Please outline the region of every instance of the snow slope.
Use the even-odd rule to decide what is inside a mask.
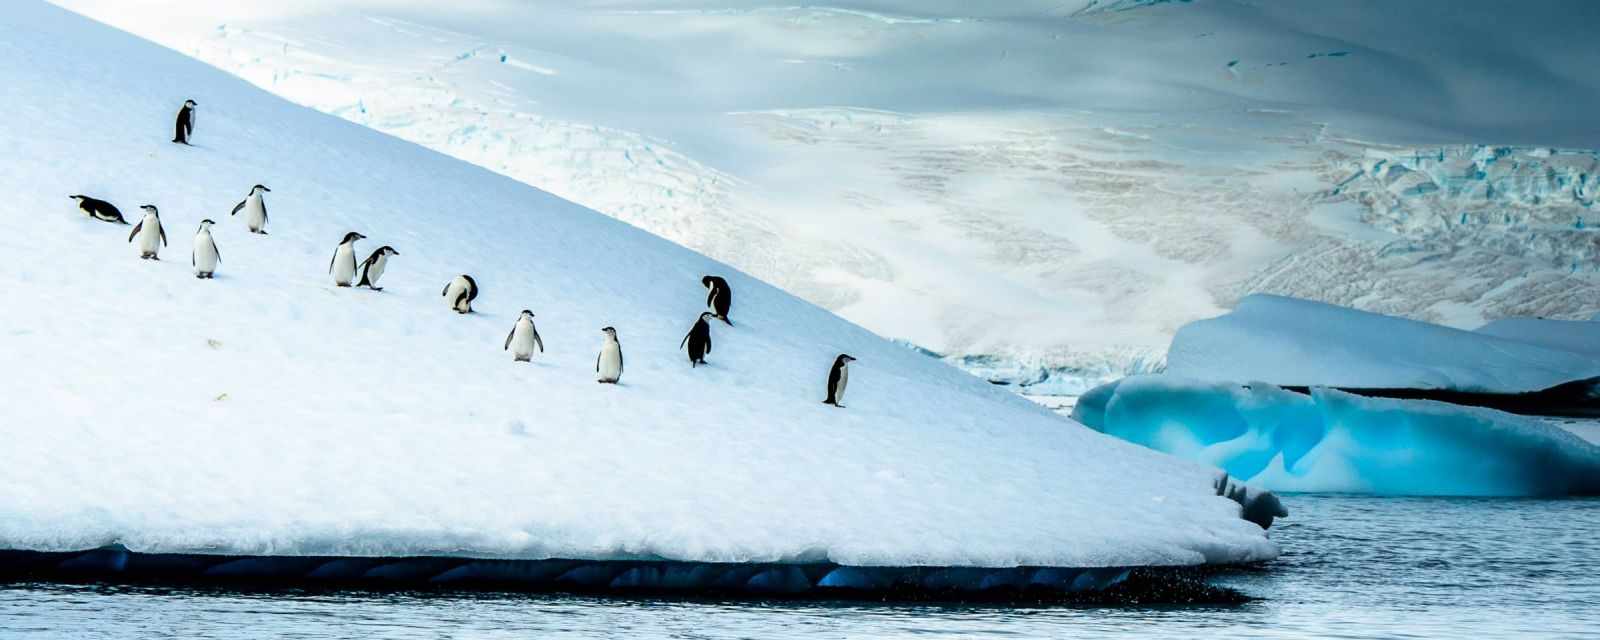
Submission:
[[[136,552],[280,555],[631,558],[708,561],[832,562],[861,565],[1166,565],[1270,559],[1277,548],[1211,487],[1213,471],[1091,432],[699,254],[502,176],[277,98],[201,63],[49,5],[20,1],[0,24],[0,83],[16,96],[0,129],[13,163],[0,176],[0,291],[0,353],[9,375],[0,396],[0,549],[75,550],[119,543]],[[122,226],[88,220],[66,198],[76,192],[107,198],[131,215],[143,202],[159,205],[170,242],[159,262],[138,260]],[[724,274],[736,290],[733,327],[716,326],[710,365],[692,371],[677,345],[704,304],[703,273]],[[335,288],[325,271],[335,243],[349,230],[363,232],[362,254],[386,243],[395,247],[381,292]],[[196,280],[187,263],[188,241],[200,218],[213,218],[223,261],[215,280]],[[522,308],[533,309],[548,352],[519,365],[500,346]],[[605,325],[618,327],[628,366],[620,386],[595,384],[594,360]],[[227,211],[257,182],[270,187],[268,236],[251,236]],[[827,366],[840,351],[857,356],[846,410],[821,405]],[[459,273],[471,273],[483,288],[472,315],[457,316],[439,299],[440,286]],[[169,144],[173,111],[187,97],[202,105],[192,148]]]
[[[1347,492],[1404,495],[1540,496],[1600,494],[1600,447],[1544,421],[1491,410],[1430,401],[1365,398],[1329,389],[1314,388],[1309,396],[1258,382],[1245,387],[1230,383],[1197,382],[1170,375],[1132,376],[1082,396],[1072,415],[1091,427],[1161,451],[1218,466],[1253,484],[1279,491]]]
[[[1305,300],[1260,294],[1246,298],[1231,312],[1218,318],[1196,321],[1179,330],[1168,353],[1167,372],[1178,377],[1217,382],[1267,382],[1282,385],[1383,389],[1443,389],[1507,393],[1537,391],[1574,381],[1600,377],[1600,364],[1590,352],[1472,332]]]
[[[1156,367],[1174,331],[1258,291],[1307,298],[1466,329],[1506,316],[1589,317],[1600,294],[1600,235],[1594,201],[1600,54],[1590,32],[1600,7],[1584,0],[1513,3],[1490,0],[1415,2],[1052,0],[982,3],[947,0],[839,0],[821,6],[771,0],[666,1],[477,0],[440,5],[403,0],[196,3],[173,0],[58,0],[68,6],[216,65],[295,102],[350,119],[525,181],[722,260],[885,335],[910,341],[982,374],[1037,392],[1068,392]]]
[[[1564,321],[1539,318],[1504,318],[1490,323],[1477,329],[1477,333],[1569,351],[1588,354],[1592,357],[1600,357],[1600,321]]]

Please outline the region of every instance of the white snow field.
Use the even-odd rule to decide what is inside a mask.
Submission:
[[[0,358],[6,363],[0,443],[0,549],[65,552],[118,544],[135,552],[291,556],[426,556],[834,563],[863,566],[1096,567],[1244,562],[1273,558],[1278,548],[1211,487],[1215,471],[1081,428],[1001,389],[897,345],[719,262],[511,179],[270,95],[210,66],[48,4],[13,1],[0,24],[0,83],[11,95],[0,130],[10,161],[0,176],[0,291]],[[90,220],[72,206],[71,193],[107,198],[132,217],[145,202],[158,205],[169,242],[158,261],[140,261],[124,226]],[[677,345],[704,306],[704,273],[725,275],[736,291],[731,327],[716,325],[710,364],[693,370]],[[384,244],[396,248],[379,291],[336,288],[326,270],[336,244],[349,230],[361,232],[360,257]],[[191,235],[202,218],[211,218],[222,261],[214,280],[196,280],[188,263]],[[517,364],[501,344],[521,309],[533,309],[547,352]],[[607,325],[617,327],[627,364],[620,386],[595,384],[595,357]],[[253,235],[228,211],[257,183],[269,186],[267,236]],[[822,405],[827,367],[841,351],[857,357],[844,410]],[[471,315],[457,315],[440,299],[440,287],[464,272],[482,287]],[[174,112],[186,97],[200,104],[193,148],[170,143]]]
[[[1263,381],[1286,386],[1324,386],[1373,389],[1432,389],[1496,393],[1519,393],[1543,390],[1570,382],[1600,377],[1600,361],[1591,350],[1566,349],[1552,337],[1531,341],[1492,332],[1473,332],[1306,300],[1259,294],[1246,297],[1234,310],[1220,317],[1189,323],[1176,333],[1167,357],[1167,374],[1196,380],[1244,382]]]
[[[1102,387],[1081,397],[1072,415],[1091,427],[1152,448],[1221,467],[1249,483],[1277,491],[1347,492],[1410,495],[1524,496],[1594,495],[1600,492],[1600,446],[1545,421],[1491,410],[1424,400],[1366,398],[1326,388],[1313,388],[1309,396],[1262,383],[1199,382],[1168,375],[1133,376]]]
[[[200,3],[183,0],[57,0],[62,4],[215,65],[290,100],[367,125],[527,182],[719,259],[882,334],[921,345],[977,373],[1033,393],[1072,393],[1127,374],[1159,370],[1170,337],[1182,324],[1221,313],[1252,292],[1291,295],[1467,329],[1507,316],[1583,319],[1600,310],[1599,119],[1600,49],[1592,41],[1600,4],[1587,1],[1347,1],[839,0],[814,6],[782,0],[479,0],[443,4],[398,0],[354,0]]]

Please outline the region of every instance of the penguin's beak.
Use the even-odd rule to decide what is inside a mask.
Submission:
[[[262,189],[265,192],[271,192],[272,190],[270,188],[263,186]]]

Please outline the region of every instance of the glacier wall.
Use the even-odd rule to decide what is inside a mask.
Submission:
[[[1430,401],[1367,398],[1320,387],[1301,395],[1266,383],[1238,384],[1194,381],[1164,375],[1132,377],[1098,388],[1081,398],[1072,416],[1093,429],[1154,449],[1217,466],[1251,484],[1278,491],[1470,496],[1547,496],[1600,494],[1600,448],[1566,431],[1535,420],[1501,412]]]

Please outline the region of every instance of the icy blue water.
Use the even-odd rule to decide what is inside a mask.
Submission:
[[[1224,575],[1217,580],[1260,599],[1240,606],[1024,608],[622,600],[510,594],[335,593],[270,593],[92,585],[0,585],[0,638],[123,638],[169,636],[192,638],[293,637],[304,638],[395,638],[626,637],[637,638],[1097,637],[1120,632],[1147,637],[1290,638],[1509,637],[1596,637],[1600,632],[1600,543],[1600,500],[1409,498],[1294,494],[1288,501],[1294,517],[1272,530],[1287,551],[1281,560],[1261,570]]]

